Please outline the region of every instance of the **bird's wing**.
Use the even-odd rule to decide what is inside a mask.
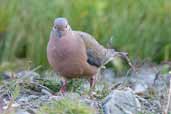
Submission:
[[[95,38],[89,34],[84,32],[78,31],[73,31],[75,35],[79,38],[83,39],[84,42],[86,47],[88,59],[87,62],[90,64],[98,67],[104,63],[109,57],[113,56],[114,50],[112,49],[107,49],[105,48],[97,42]]]

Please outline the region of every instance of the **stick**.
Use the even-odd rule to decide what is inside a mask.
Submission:
[[[14,99],[12,98],[9,103],[7,107],[7,108],[3,114],[10,114],[10,111],[12,107],[12,105],[14,101]]]
[[[115,53],[119,55],[124,58],[125,58],[128,63],[128,65],[132,68],[135,73],[136,71],[136,70],[134,66],[131,62],[128,56],[128,53],[122,52],[117,52]]]
[[[168,96],[168,100],[165,111],[164,110],[164,114],[168,114],[170,104],[171,98],[171,78],[170,80],[170,84]]]

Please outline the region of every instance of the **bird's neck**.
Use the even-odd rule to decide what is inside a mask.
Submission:
[[[59,39],[60,39],[66,35],[69,34],[73,35],[72,34],[72,29],[68,29],[70,30],[60,31],[56,30],[52,30],[51,33],[52,37]]]
[[[52,32],[55,37],[56,38],[60,39],[61,38],[67,34],[67,31],[52,31]]]
[[[56,32],[57,38],[60,38],[65,35],[65,31],[58,31]]]

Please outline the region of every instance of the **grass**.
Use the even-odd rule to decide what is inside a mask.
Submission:
[[[38,113],[36,114],[95,114],[95,110],[91,107],[86,104],[82,103],[79,101],[75,99],[76,100],[74,100],[67,98],[64,97],[63,99],[56,101],[52,101],[51,103],[44,105],[41,107],[40,108]]]
[[[23,0],[1,0],[0,9],[0,61],[15,61],[17,57],[17,59],[26,58],[32,61],[34,65],[42,65],[47,67],[46,48],[50,31],[55,18],[61,16],[67,17],[73,29],[84,31],[89,33],[96,37],[99,42],[106,45],[110,38],[112,38],[112,47],[116,48],[116,49],[129,52],[131,57],[140,59],[149,58],[153,61],[158,62],[166,60],[170,60],[171,56],[171,44],[170,46],[171,38],[171,28],[170,30],[171,22],[171,13],[170,15],[171,7],[171,1],[169,0],[126,0],[95,0],[93,4],[91,0],[84,1],[80,0],[76,2],[73,0],[68,1],[64,0],[45,0],[39,1],[31,0],[27,1]]]

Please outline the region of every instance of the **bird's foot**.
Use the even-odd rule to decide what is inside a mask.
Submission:
[[[90,88],[92,91],[95,87],[96,79],[96,75],[90,78]]]
[[[90,78],[90,89],[89,94],[90,98],[93,98],[95,93],[94,91],[95,87],[96,79],[96,75],[94,75],[94,76]]]
[[[64,96],[64,95],[66,91],[67,81],[65,80],[63,80],[61,81],[62,85],[61,83],[62,87],[60,89],[59,93]]]
[[[64,95],[66,91],[66,86],[62,86],[60,89],[59,93],[64,96]]]
[[[91,91],[90,89],[89,94],[89,98],[92,99],[96,98],[96,92],[95,91]]]

